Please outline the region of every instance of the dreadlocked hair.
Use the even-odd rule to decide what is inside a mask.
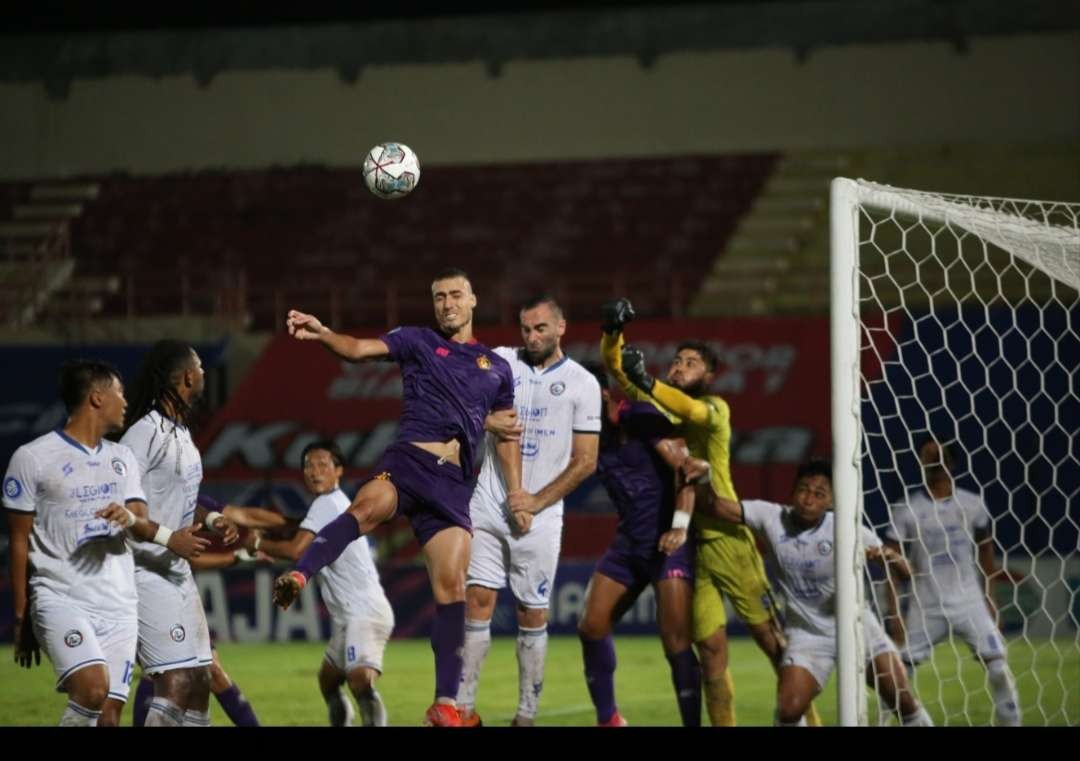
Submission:
[[[177,423],[186,426],[193,410],[177,391],[175,381],[177,374],[190,366],[193,360],[193,348],[188,344],[177,340],[165,339],[155,343],[144,358],[129,398],[125,430],[154,409],[165,416],[167,408],[171,408],[172,415]]]

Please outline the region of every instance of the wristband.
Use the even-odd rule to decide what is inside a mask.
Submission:
[[[685,530],[689,527],[691,520],[691,516],[688,512],[682,511],[675,511],[673,514],[671,528],[674,530]]]
[[[252,562],[256,560],[256,557],[250,553],[244,548],[240,548],[234,552],[235,558],[240,562]]]
[[[214,526],[215,522],[220,518],[225,517],[219,512],[214,511],[207,514],[204,522],[207,528],[216,533],[221,534],[222,532]]]
[[[253,544],[253,550],[258,551],[261,544],[262,536],[257,534]]]
[[[126,521],[124,525],[125,528],[130,528],[136,523],[137,519],[134,513],[129,510],[125,507],[123,509],[126,515]]]
[[[159,525],[156,533],[152,540],[155,543],[167,547],[169,540],[173,533],[171,529],[163,525]]]

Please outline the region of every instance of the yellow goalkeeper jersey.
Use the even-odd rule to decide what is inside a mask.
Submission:
[[[730,407],[724,399],[718,396],[710,395],[695,399],[658,380],[651,395],[634,386],[621,368],[621,353],[624,343],[622,335],[612,337],[603,333],[601,341],[602,360],[627,396],[637,401],[647,401],[654,405],[674,423],[680,426],[692,456],[707,461],[710,466],[710,485],[717,495],[734,501],[738,500],[730,473],[730,442],[731,438]],[[694,511],[693,522],[698,537],[704,540],[726,537],[753,541],[746,525],[727,522]]]

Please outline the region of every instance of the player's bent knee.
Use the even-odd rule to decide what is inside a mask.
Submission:
[[[347,681],[351,690],[354,694],[365,693],[373,686],[379,673],[373,669],[366,667],[359,667],[349,672],[347,676]]]
[[[518,605],[517,618],[519,626],[527,628],[539,628],[545,626],[548,620],[548,608],[531,608]]]

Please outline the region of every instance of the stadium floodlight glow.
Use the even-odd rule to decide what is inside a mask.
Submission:
[[[844,726],[868,723],[861,616],[871,609],[886,619],[889,578],[868,575],[857,528],[865,522],[884,537],[927,482],[917,451],[920,441],[931,436],[958,454],[951,483],[976,495],[987,507],[997,561],[1012,581],[991,585],[1019,694],[1024,724],[1080,724],[1080,683],[1066,675],[1080,667],[1080,623],[1073,599],[1080,566],[1076,504],[1080,503],[1080,243],[1080,204],[939,194],[837,177],[831,187],[831,361],[839,720]],[[996,709],[986,676],[954,629],[917,670],[911,685],[937,724],[988,724]],[[924,577],[900,588],[900,602],[922,613],[930,603],[919,595],[956,574],[977,540],[971,532],[952,530],[944,545],[933,546],[921,532],[905,548],[925,559]],[[926,695],[920,689],[919,672],[925,673]]]

